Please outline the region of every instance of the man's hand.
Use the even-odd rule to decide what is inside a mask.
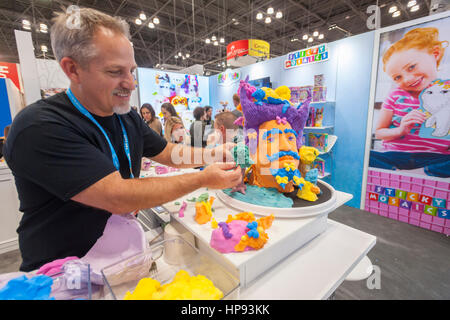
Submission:
[[[233,162],[234,160],[233,156],[231,153],[231,149],[236,146],[236,144],[231,142],[229,142],[222,145],[216,146],[218,147],[213,148],[213,158],[219,161],[228,162]]]
[[[208,188],[215,189],[222,189],[231,188],[241,183],[242,179],[242,175],[240,166],[235,168],[235,163],[229,163],[218,163],[207,166],[202,172],[203,176],[203,186]]]

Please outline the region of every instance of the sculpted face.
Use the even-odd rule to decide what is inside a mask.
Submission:
[[[259,134],[255,165],[255,184],[264,187],[275,187],[281,192],[290,192],[294,190],[293,185],[293,177],[294,171],[299,167],[299,157],[296,145],[297,138],[297,134],[288,122],[283,123],[276,120],[272,120],[263,123],[259,128]]]

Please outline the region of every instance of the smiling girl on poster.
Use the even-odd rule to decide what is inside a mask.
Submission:
[[[381,139],[383,147],[386,152],[371,151],[369,166],[391,170],[409,170],[423,167],[426,175],[440,177],[450,177],[450,140],[425,138],[418,137],[421,124],[426,121],[426,114],[418,109],[421,107],[419,96],[438,76],[438,68],[448,45],[448,41],[439,41],[439,32],[437,28],[416,28],[406,33],[403,38],[393,44],[383,55],[383,69],[397,86],[384,101],[375,133],[376,139]]]

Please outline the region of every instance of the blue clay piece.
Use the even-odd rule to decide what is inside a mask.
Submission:
[[[318,170],[319,169],[315,168],[308,171],[305,176],[305,180],[310,182],[316,185],[317,184],[318,174]]]
[[[54,300],[54,297],[50,297],[51,289],[53,282],[52,278],[44,275],[40,275],[33,277],[29,279],[24,275],[23,276],[10,280],[4,287],[0,289],[0,300]]]
[[[283,208],[292,208],[293,204],[293,200],[291,198],[284,196],[281,192],[280,194],[276,188],[261,188],[257,186],[247,184],[246,191],[245,195],[239,192],[231,192],[231,189],[224,189],[223,192],[229,196],[240,201],[257,205],[261,206]]]

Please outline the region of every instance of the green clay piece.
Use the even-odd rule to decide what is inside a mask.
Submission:
[[[196,198],[194,197],[190,199],[185,200],[191,202],[196,202]]]
[[[209,193],[205,193],[201,194],[197,199],[196,202],[200,202],[207,201],[209,198]]]
[[[251,160],[249,151],[248,146],[247,146],[243,143],[239,143],[231,150],[234,160],[236,164],[241,166],[241,168],[246,168],[255,163]]]
[[[180,202],[176,202],[173,204],[177,205],[180,205]]]

